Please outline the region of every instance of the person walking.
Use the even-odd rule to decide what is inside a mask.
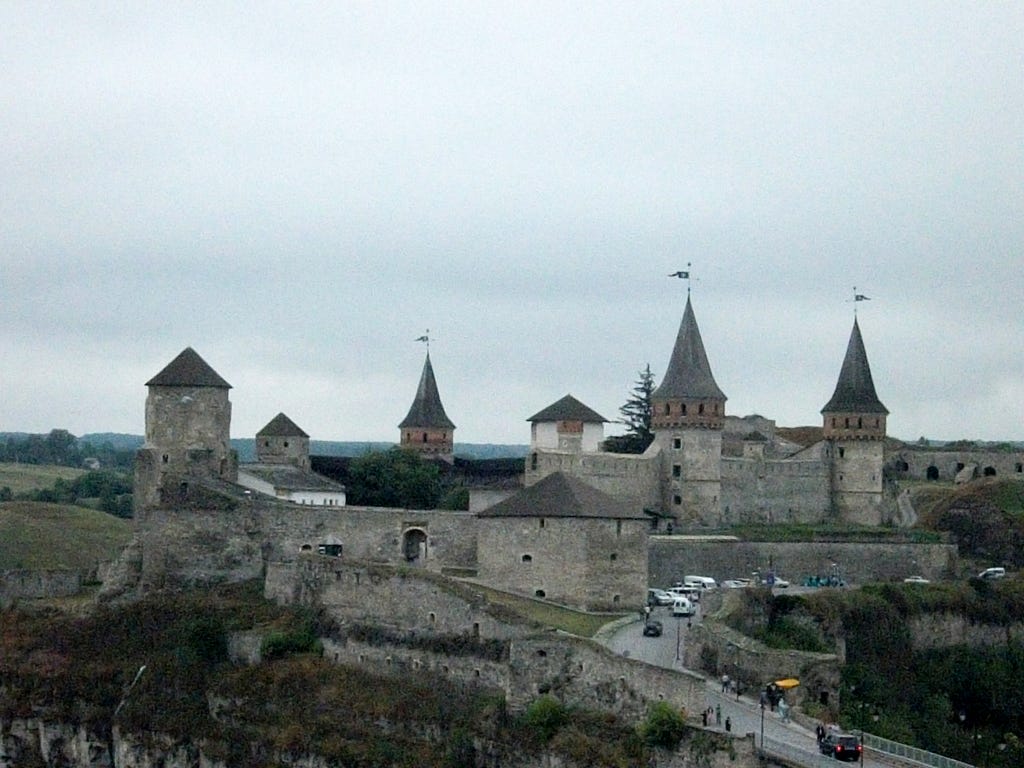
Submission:
[[[729,688],[730,678],[728,674],[723,674],[721,678],[722,692],[727,693]]]
[[[818,722],[815,729],[817,742],[820,745],[824,737],[825,733],[824,727],[821,722]]]
[[[715,709],[716,725],[722,725],[721,707],[720,705],[717,705]]]
[[[725,729],[727,733],[731,732],[732,724],[731,722],[731,718],[727,716],[725,722]]]

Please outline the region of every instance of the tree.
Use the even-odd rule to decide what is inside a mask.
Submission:
[[[628,399],[620,409],[621,421],[628,429],[625,435],[609,437],[603,445],[608,452],[642,454],[651,443],[654,437],[651,427],[653,410],[652,403],[652,395],[655,388],[654,379],[648,363],[643,370],[639,372],[639,376]]]
[[[424,459],[417,453],[396,447],[384,452],[370,452],[353,460],[350,466],[346,490],[349,504],[398,508],[436,509],[441,493],[440,473],[437,465]]]

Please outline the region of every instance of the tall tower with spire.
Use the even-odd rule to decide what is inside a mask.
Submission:
[[[725,395],[716,383],[711,370],[688,293],[686,306],[666,373],[660,385],[652,394],[652,428],[663,459],[662,503],[664,512],[674,515],[686,525],[718,524],[721,516],[721,476],[722,432],[725,420]]]
[[[453,457],[453,434],[456,427],[448,417],[442,405],[428,350],[415,397],[408,413],[399,425],[401,447],[450,461]]]
[[[829,462],[833,513],[840,520],[876,526],[882,522],[882,505],[884,446],[887,410],[876,393],[859,325],[855,316],[853,327],[834,393],[822,410],[824,437],[826,441],[826,458]]]

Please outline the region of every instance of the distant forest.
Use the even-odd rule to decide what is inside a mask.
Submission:
[[[94,433],[76,437],[63,429],[53,429],[47,435],[13,432],[0,432],[0,462],[13,462],[29,464],[52,464],[74,467],[84,467],[86,459],[96,458],[103,468],[130,470],[135,452],[144,442],[143,436],[117,433]],[[372,451],[386,451],[396,444],[385,442],[354,442],[310,440],[311,455],[357,457]],[[455,443],[454,454],[468,459],[524,458],[528,452],[528,445]],[[255,440],[251,438],[231,439],[231,444],[238,452],[240,463],[255,461]]]

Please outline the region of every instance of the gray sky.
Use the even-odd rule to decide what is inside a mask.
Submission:
[[[10,2],[0,5],[0,390],[0,431],[143,432],[144,383],[186,346],[193,346],[233,387],[233,437],[249,437],[282,410],[317,440],[394,440],[415,392],[425,350],[412,339],[431,329],[431,356],[446,409],[463,442],[529,442],[527,417],[569,392],[612,420],[645,363],[661,381],[682,313],[686,285],[666,276],[692,261],[694,306],[713,370],[732,414],[760,413],[785,426],[821,424],[820,409],[832,394],[853,321],[853,286],[873,299],[856,305],[879,396],[890,410],[889,433],[900,438],[1024,439],[1024,279],[1024,4],[1015,2],[703,3],[145,3]]]

